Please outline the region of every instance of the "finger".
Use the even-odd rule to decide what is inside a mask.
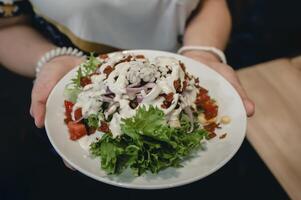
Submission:
[[[32,92],[31,106],[30,110],[35,122],[35,124],[38,128],[42,128],[44,126],[44,122],[46,107],[45,109],[46,104],[47,94],[44,94],[43,90],[39,90],[37,85],[34,85]]]
[[[44,125],[45,112],[46,110],[45,106],[45,102],[44,102],[40,100],[32,100],[31,107],[32,113],[33,119],[34,117],[35,124],[38,128],[42,128]]]
[[[242,86],[239,79],[236,74],[236,73],[231,67],[223,65],[224,64],[221,64],[217,65],[211,65],[212,69],[213,69],[224,76],[232,85],[236,90],[240,96],[242,100],[248,117],[250,117],[254,115],[255,109],[255,105],[251,99],[248,96],[246,92]]]
[[[255,105],[253,101],[249,99],[247,99],[243,100],[243,101],[247,114],[247,116],[250,117],[254,115],[255,111]]]
[[[254,115],[255,111],[255,105],[253,101],[249,98],[246,92],[242,86],[240,84],[238,78],[236,83],[232,83],[232,84],[239,94],[242,100],[248,117],[250,117]]]
[[[33,117],[32,104],[30,106],[30,115]]]

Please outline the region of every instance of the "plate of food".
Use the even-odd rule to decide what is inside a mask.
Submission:
[[[59,155],[78,171],[101,182],[121,187],[140,189],[158,189],[174,187],[198,181],[216,171],[228,162],[236,153],[244,140],[246,129],[246,115],[243,104],[236,90],[220,75],[205,65],[181,55],[161,51],[145,50],[131,50],[96,56],[91,54],[86,61],[73,69],[60,80],[49,96],[46,106],[45,126],[49,140]]]

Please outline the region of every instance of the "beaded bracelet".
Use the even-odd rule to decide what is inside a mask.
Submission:
[[[69,47],[59,47],[54,49],[53,49],[44,54],[37,63],[35,70],[37,75],[38,74],[44,65],[52,59],[56,57],[61,56],[67,55],[79,57],[84,57],[84,53],[81,51],[75,48]]]
[[[222,62],[226,64],[227,63],[226,58],[223,52],[220,50],[214,47],[202,46],[184,46],[180,48],[177,53],[180,54],[181,54],[186,51],[198,50],[199,51],[206,51],[212,53],[217,56],[220,60]]]

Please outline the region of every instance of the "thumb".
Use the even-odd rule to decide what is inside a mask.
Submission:
[[[35,124],[38,128],[42,128],[44,125],[44,121],[46,109],[45,106],[46,106],[46,102],[41,95],[39,95],[34,89],[32,92],[32,99],[31,103],[30,112],[33,118],[34,118]]]
[[[232,83],[232,84],[239,94],[241,98],[246,111],[248,117],[250,117],[254,115],[255,111],[255,105],[253,101],[249,98],[246,92],[242,86],[241,85],[239,81],[239,79],[236,83]]]
[[[39,80],[37,80],[34,85],[32,91],[31,100],[30,113],[33,118],[34,118],[35,124],[38,128],[42,128],[44,125],[44,121],[46,109],[46,104],[48,96],[50,91],[49,84],[44,84]]]
[[[255,111],[255,105],[253,101],[248,98],[244,98],[242,99],[246,112],[248,117],[250,117],[254,115]]]

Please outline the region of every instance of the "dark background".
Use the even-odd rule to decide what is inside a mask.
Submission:
[[[228,0],[233,18],[233,30],[227,51],[228,62],[235,68],[243,67],[266,61],[280,57],[292,57],[300,54],[301,50],[301,1],[297,0]]]
[[[32,80],[15,75],[0,66],[0,96],[1,110],[0,114],[1,128],[0,151],[0,200],[29,199],[88,199],[92,198],[103,199],[109,198],[138,199],[221,199],[288,199],[288,197],[249,143],[245,141],[239,151],[230,162],[217,172],[202,180],[188,185],[172,189],[148,191],[123,189],[103,184],[66,168],[52,148],[43,130],[39,130],[34,127],[33,122],[29,115],[30,95],[32,84]],[[230,64],[236,69],[280,57],[291,57],[299,54],[301,49],[300,40],[301,26],[300,15],[301,2],[297,0],[282,1],[272,0],[230,0],[229,2],[233,17],[233,31],[227,51],[227,56]]]

